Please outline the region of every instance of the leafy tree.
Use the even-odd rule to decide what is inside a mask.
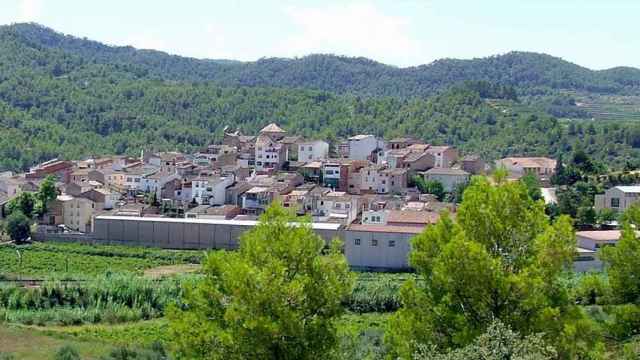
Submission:
[[[38,192],[36,193],[36,197],[39,202],[40,206],[40,214],[45,214],[48,208],[48,204],[57,197],[57,191],[55,186],[56,178],[50,175],[44,179],[40,185]]]
[[[275,203],[261,217],[258,226],[243,234],[238,252],[217,252],[209,254],[204,267],[206,278],[194,287],[188,288],[182,306],[170,311],[171,329],[177,355],[187,358],[238,359],[315,359],[329,356],[337,345],[336,320],[344,311],[341,303],[352,290],[352,279],[344,256],[340,252],[340,243],[335,240],[328,254],[323,255],[324,242],[311,228],[307,220],[291,225],[300,220]]]
[[[614,221],[617,219],[617,213],[611,209],[607,208],[605,208],[598,211],[597,210],[596,217],[596,221],[599,225],[603,225]]]
[[[420,191],[421,193],[426,194],[431,194],[435,196],[438,200],[442,201],[445,194],[443,185],[439,181],[433,180],[426,180],[420,176],[414,176],[413,181]]]
[[[531,198],[535,201],[542,199],[541,185],[537,176],[531,173],[525,175],[519,180],[527,187],[527,192]]]
[[[33,216],[36,204],[36,199],[33,193],[27,192],[22,192],[15,198],[10,201],[7,207],[8,213],[12,213],[18,211],[30,218]]]
[[[390,344],[394,356],[409,358],[416,350],[417,345],[433,346],[439,351],[466,346],[485,331],[493,320],[498,319],[524,336],[542,332],[563,357],[570,358],[586,355],[597,349],[598,334],[583,313],[569,300],[567,287],[559,281],[561,273],[571,265],[575,251],[575,237],[570,218],[562,215],[551,225],[544,213],[544,205],[531,199],[523,183],[498,181],[494,187],[486,178],[477,177],[473,179],[458,210],[455,223],[445,212],[438,222],[413,239],[410,263],[420,275],[419,281],[409,280],[401,290],[402,307],[391,319],[385,339]]]
[[[12,240],[17,243],[21,243],[30,237],[30,231],[31,222],[29,218],[20,211],[18,210],[13,212],[6,218],[6,231]]]
[[[640,241],[636,234],[637,227],[640,223],[640,204],[634,204],[623,214],[621,237],[615,246],[605,247],[601,250],[601,256],[603,260],[607,265],[607,271],[613,295],[616,301],[621,304],[628,303],[640,304],[640,275]]]
[[[589,206],[581,206],[577,209],[576,218],[576,224],[581,227],[589,227],[595,225],[597,221],[597,214],[593,207]]]
[[[417,352],[414,356],[414,360],[500,360],[504,359],[521,360],[548,360],[557,359],[557,351],[551,346],[547,345],[541,334],[534,334],[522,337],[497,319],[487,328],[486,332],[475,339],[473,343],[462,348],[443,354],[440,353],[433,347],[420,346]]]

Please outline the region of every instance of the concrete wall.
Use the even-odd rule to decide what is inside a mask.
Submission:
[[[151,218],[135,220],[131,219],[105,219],[95,218],[95,230],[92,243],[101,244],[122,245],[179,249],[238,249],[240,236],[246,231],[252,226],[232,224],[213,224],[184,221],[180,222],[170,222],[158,220]],[[350,265],[358,268],[408,269],[407,257],[410,249],[409,240],[414,234],[374,232],[344,230],[316,229],[315,232],[329,244],[333,239],[338,239],[344,242],[345,254]],[[377,240],[378,246],[372,246],[372,240]],[[355,245],[355,239],[360,239],[360,245]],[[390,241],[396,242],[393,247],[388,246]]]
[[[408,256],[410,249],[410,245],[409,241],[415,234],[377,232],[345,230],[344,233],[344,245],[346,258],[351,267],[359,268],[409,269]],[[393,247],[389,246],[391,241],[395,242]],[[378,245],[373,245],[375,240]]]

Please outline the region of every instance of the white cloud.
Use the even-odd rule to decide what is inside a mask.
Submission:
[[[422,50],[421,44],[411,36],[410,22],[406,18],[387,14],[370,2],[359,2],[347,4],[333,4],[322,7],[290,7],[285,10],[288,16],[295,26],[296,33],[286,38],[280,46],[279,51],[289,56],[299,56],[314,53],[333,53],[342,55],[363,56],[375,59],[383,62],[401,65],[416,64],[421,56]]]
[[[42,0],[20,0],[19,5],[18,22],[33,22],[37,21],[40,17],[42,13]]]

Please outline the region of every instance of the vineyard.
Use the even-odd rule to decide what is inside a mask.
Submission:
[[[46,243],[36,243],[22,246],[0,246],[0,331],[6,338],[20,337],[27,328],[31,336],[37,336],[40,343],[52,343],[51,354],[62,344],[71,344],[82,353],[83,358],[101,358],[112,351],[125,351],[158,352],[168,346],[167,331],[168,321],[164,318],[166,306],[172,303],[179,303],[184,285],[200,277],[198,270],[207,253],[200,251],[169,250],[115,246]],[[353,293],[345,301],[344,305],[348,313],[338,324],[346,347],[355,348],[364,358],[376,355],[380,349],[386,318],[400,307],[399,290],[404,281],[415,276],[410,274],[357,273]],[[18,358],[42,359],[42,349],[21,349],[17,344],[0,342],[0,360],[3,352],[12,353]]]

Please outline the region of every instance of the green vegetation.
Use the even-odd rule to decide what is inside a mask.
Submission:
[[[306,222],[290,225],[297,218],[276,202],[261,217],[258,225],[241,236],[239,251],[233,253],[219,252],[211,254],[207,259],[204,270],[205,278],[195,287],[187,287],[182,306],[174,306],[168,315],[171,321],[170,331],[174,348],[179,358],[257,359],[315,359],[329,356],[337,347],[339,340],[336,327],[337,320],[345,312],[341,304],[351,291],[352,280],[345,257],[340,251],[340,245],[336,240],[328,253],[322,254],[325,242]]]
[[[49,324],[74,325],[85,323],[114,323],[135,321],[162,316],[165,306],[180,297],[183,281],[175,280],[156,281],[129,275],[111,275],[82,282],[73,283],[47,282],[33,288],[5,285],[0,285],[0,322],[45,325]]]
[[[27,276],[31,278],[44,279],[56,278],[61,279],[85,279],[109,273],[115,273],[126,272],[140,274],[145,270],[159,266],[189,263],[199,263],[205,253],[197,251],[178,251],[120,246],[102,246],[74,244],[36,243],[28,246],[0,246],[0,277],[14,277],[18,275]]]
[[[569,300],[568,288],[559,281],[564,270],[572,263],[576,242],[571,220],[564,215],[549,225],[542,203],[534,201],[528,194],[528,188],[521,182],[500,182],[494,186],[485,178],[475,177],[465,192],[463,201],[456,214],[456,223],[446,213],[437,224],[428,228],[413,240],[410,263],[418,272],[421,282],[409,281],[402,287],[400,295],[403,306],[392,318],[386,337],[393,354],[402,358],[411,358],[422,346],[442,352],[467,346],[484,333],[494,319],[498,319],[510,328],[524,336],[543,333],[545,341],[552,345],[563,358],[578,358],[597,355],[602,345],[597,328],[581,310]]]
[[[296,60],[270,59],[248,64],[201,62],[150,52],[137,52],[130,48],[115,48],[59,35],[32,24],[0,28],[0,132],[0,169],[24,170],[35,163],[55,157],[74,158],[105,154],[138,154],[141,149],[151,146],[156,150],[194,150],[220,139],[225,125],[252,134],[274,119],[290,132],[306,136],[319,136],[329,141],[362,132],[388,137],[410,135],[434,144],[451,144],[464,151],[479,153],[487,160],[509,155],[559,155],[572,151],[578,141],[591,157],[620,170],[628,162],[636,168],[640,163],[640,124],[612,122],[565,125],[535,106],[518,102],[509,87],[515,87],[516,92],[552,93],[559,87],[577,87],[606,92],[638,91],[632,70],[629,78],[611,77],[605,72],[592,72],[544,55],[518,53],[472,61],[441,61],[425,67],[397,69],[362,59],[349,59],[318,55]],[[342,79],[361,90],[349,89],[340,84],[327,85]],[[351,76],[324,69],[348,68]],[[499,107],[485,97],[501,97]],[[206,76],[231,77],[239,80],[212,79]],[[477,81],[456,85],[461,80],[473,80]],[[519,79],[511,79],[508,74],[519,74]],[[294,78],[273,80],[269,76]],[[366,84],[378,81],[394,84]]]
[[[30,226],[31,226],[30,219],[21,211],[14,211],[6,218],[6,231],[10,238],[18,244],[22,243],[29,238],[31,233]]]
[[[559,89],[569,89],[600,93],[637,93],[640,83],[640,70],[620,67],[602,71],[593,71],[548,55],[522,52],[512,52],[504,55],[472,60],[443,59],[427,65],[402,69],[378,63],[368,59],[326,55],[313,55],[295,59],[285,59],[273,58],[250,62],[198,60],[169,55],[158,51],[136,50],[130,47],[110,47],[97,42],[63,35],[36,24],[18,24],[0,29],[8,48],[12,50],[25,45],[29,51],[40,50],[54,54],[67,53],[76,55],[67,62],[59,63],[44,57],[37,57],[38,62],[28,65],[43,69],[58,77],[67,75],[71,67],[87,63],[117,67],[120,71],[126,71],[130,77],[143,77],[152,79],[195,82],[210,81],[226,86],[276,87],[287,88],[308,88],[339,93],[348,93],[364,96],[424,97],[449,86],[466,80],[487,81],[498,84],[490,93],[505,92],[504,87],[517,86],[522,92],[530,94],[543,94]],[[27,62],[11,53],[14,69]]]

